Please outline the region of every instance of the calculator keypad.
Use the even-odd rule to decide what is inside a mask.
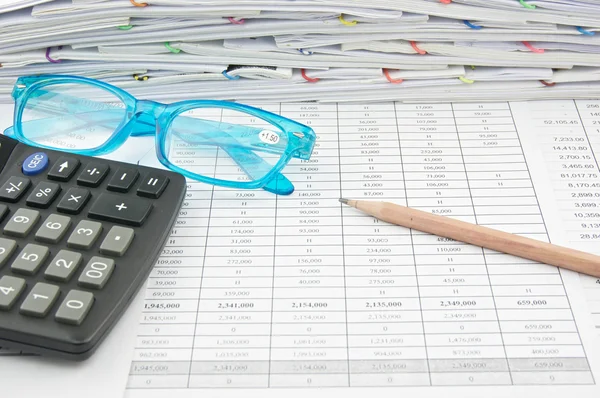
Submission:
[[[2,168],[0,163],[0,346],[14,344],[29,345],[34,353],[46,348],[42,353],[72,357],[87,357],[116,320],[150,271],[174,221],[185,192],[185,179],[173,173],[112,161],[51,151],[42,152],[17,144],[19,151],[15,149]],[[31,157],[27,170],[30,174],[24,175],[23,162]],[[41,168],[41,160],[47,159],[47,164]],[[0,136],[0,145],[6,139]]]

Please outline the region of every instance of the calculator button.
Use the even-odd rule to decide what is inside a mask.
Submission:
[[[66,193],[61,199],[57,206],[57,211],[70,214],[79,214],[91,196],[89,190],[80,188],[70,188]]]
[[[22,167],[22,171],[24,175],[31,176],[36,175],[42,172],[48,167],[49,161],[47,154],[43,152],[37,152],[27,157],[23,163]]]
[[[0,222],[3,220],[8,213],[9,211],[7,206],[3,204],[0,204]]]
[[[82,171],[77,179],[77,183],[84,186],[95,187],[99,186],[104,179],[108,173],[110,167],[106,164],[96,163],[89,163]]]
[[[97,289],[101,289],[106,283],[114,270],[115,264],[114,260],[101,257],[95,256],[91,258],[82,272],[78,280],[78,284],[83,287]]]
[[[37,222],[40,217],[40,213],[35,210],[21,208],[16,211],[12,217],[7,223],[4,228],[4,233],[8,235],[19,237],[24,237],[28,235],[31,230]]]
[[[71,219],[68,217],[55,214],[51,214],[42,224],[42,225],[38,230],[35,235],[36,240],[49,243],[56,243],[60,241],[64,235],[71,224]]]
[[[60,191],[61,189],[59,185],[54,183],[43,182],[38,183],[36,187],[28,197],[26,201],[27,205],[34,207],[43,208],[47,208],[54,200]]]
[[[52,167],[48,173],[48,179],[66,182],[71,178],[76,171],[80,164],[80,162],[78,159],[70,157],[60,157],[53,167]]]
[[[24,289],[26,284],[24,279],[14,277],[5,275],[0,280],[0,310],[10,310],[12,306]]]
[[[165,189],[169,182],[169,178],[161,175],[150,173],[143,179],[137,191],[137,195],[145,197],[156,198],[160,197],[160,196]]]
[[[0,188],[0,200],[2,200],[13,203],[18,201],[28,188],[32,182],[29,179],[21,177],[11,176]]]
[[[35,274],[49,254],[49,250],[47,247],[34,244],[27,244],[12,263],[11,268],[15,272],[30,275]]]
[[[63,282],[69,281],[73,274],[80,265],[82,261],[82,256],[80,253],[67,250],[60,250],[50,263],[50,265],[45,269],[44,276],[48,279]]]
[[[94,300],[93,293],[76,290],[71,290],[67,295],[60,305],[55,315],[55,320],[62,323],[80,325],[90,310]]]
[[[130,245],[133,239],[134,235],[134,229],[117,226],[113,226],[108,233],[100,246],[100,252],[104,254],[115,256],[122,256],[126,251]]]
[[[13,253],[17,246],[17,245],[16,241],[10,239],[0,238],[0,268],[5,264],[7,260]]]
[[[40,317],[46,316],[48,312],[58,297],[60,292],[57,286],[41,282],[38,282],[33,288],[26,297],[20,307],[20,313],[31,316]]]
[[[67,241],[67,246],[80,249],[89,249],[95,242],[103,229],[101,223],[96,222],[87,220],[81,220],[74,229]]]
[[[141,226],[150,212],[151,208],[151,203],[143,199],[119,196],[111,194],[101,193],[93,204],[88,215],[91,218],[131,225],[136,226]]]
[[[117,171],[110,180],[107,186],[108,190],[120,192],[127,192],[132,186],[139,177],[139,173],[136,169],[121,168],[117,170]]]

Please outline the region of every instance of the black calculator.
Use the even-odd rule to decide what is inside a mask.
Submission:
[[[0,134],[0,347],[19,349],[28,353],[82,360],[90,357],[118,320],[146,279],[162,250],[178,214],[186,192],[186,181],[182,175],[165,170],[29,146]]]

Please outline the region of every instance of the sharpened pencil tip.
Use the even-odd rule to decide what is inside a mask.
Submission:
[[[339,202],[343,204],[348,204],[348,199],[343,198],[339,198]]]

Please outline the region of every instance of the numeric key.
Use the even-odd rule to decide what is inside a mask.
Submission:
[[[47,257],[49,253],[49,249],[47,247],[34,244],[27,244],[12,263],[11,268],[14,272],[30,275],[35,274]]]
[[[17,237],[24,237],[28,235],[31,230],[36,224],[40,217],[40,213],[35,210],[20,208],[15,213],[12,218],[8,221],[4,228],[4,234]]]
[[[56,243],[60,241],[64,235],[71,224],[71,219],[68,217],[55,214],[51,214],[43,223],[41,227],[38,230],[35,235],[35,239],[39,241],[50,243]]]
[[[58,322],[77,325],[81,324],[89,312],[94,301],[94,297],[92,293],[78,290],[71,290],[62,302],[55,315],[55,320]]]
[[[69,281],[73,274],[82,262],[82,256],[80,253],[67,250],[60,250],[52,260],[50,264],[45,270],[44,275],[47,279],[63,282]]]
[[[57,286],[41,282],[37,283],[26,297],[20,307],[20,313],[31,316],[40,317],[46,316],[48,312],[58,297],[60,292]]]
[[[99,289],[103,288],[114,270],[115,264],[114,260],[101,257],[95,256],[91,258],[79,277],[78,282],[79,286],[95,289]]]
[[[2,267],[10,257],[16,249],[17,245],[16,241],[10,239],[0,238],[0,268],[3,268]]]
[[[25,279],[17,278],[12,276],[4,275],[0,280],[0,310],[10,310],[14,303],[18,298],[24,289],[26,285]]]
[[[66,244],[70,247],[87,250],[93,245],[98,238],[103,228],[101,223],[87,220],[81,220],[77,225],[69,237]]]

